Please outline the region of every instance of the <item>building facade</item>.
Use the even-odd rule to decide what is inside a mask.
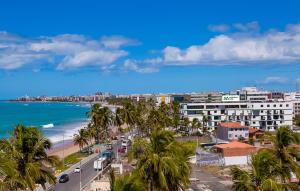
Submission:
[[[216,133],[217,138],[223,140],[227,141],[232,140],[236,140],[241,139],[248,140],[249,136],[249,128],[250,127],[241,125],[239,122],[220,122],[217,128]]]
[[[181,103],[181,113],[182,117],[186,117],[190,119],[197,118],[202,122],[203,116],[207,117],[208,121],[207,125],[209,130],[214,130],[218,125],[218,123],[227,121],[232,122],[240,122],[244,126],[250,126],[259,129],[270,131],[274,131],[279,127],[285,125],[292,126],[293,112],[293,103],[285,101],[262,101],[258,102],[242,101],[235,102],[230,102],[208,103]]]

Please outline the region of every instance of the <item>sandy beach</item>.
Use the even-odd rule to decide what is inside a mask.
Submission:
[[[78,152],[79,150],[79,146],[74,144],[72,140],[65,140],[67,141],[57,143],[54,145],[52,149],[47,152],[50,155],[56,155],[60,158],[62,158],[74,153]]]

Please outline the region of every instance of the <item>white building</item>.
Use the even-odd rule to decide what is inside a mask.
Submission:
[[[247,126],[243,126],[238,122],[220,122],[217,128],[217,130],[216,134],[217,138],[225,141],[232,140],[237,140],[241,138],[248,140],[249,138],[249,127]]]
[[[232,142],[226,144],[222,144],[216,145],[214,147],[222,156],[224,160],[224,164],[225,166],[234,165],[246,165],[250,163],[251,155],[253,153],[257,150],[256,149],[254,146],[236,141],[232,141]]]
[[[213,130],[217,127],[219,122],[228,121],[236,122],[240,122],[244,126],[250,126],[259,129],[272,131],[276,129],[281,126],[286,125],[292,126],[293,110],[293,103],[286,101],[275,101],[277,102],[266,101],[256,102],[244,101],[224,102],[225,101],[217,103],[181,103],[181,113],[183,117],[188,117],[191,121],[194,118],[198,118],[202,122],[203,116],[207,116],[208,120],[208,124],[209,130]]]
[[[284,95],[284,99],[287,101],[291,101],[293,104],[294,116],[296,115],[300,115],[300,92],[291,92],[289,93],[285,93]]]
[[[165,95],[160,94],[156,95],[156,103],[158,106],[163,102],[166,104],[170,104],[172,100],[171,101],[171,96],[169,95]]]

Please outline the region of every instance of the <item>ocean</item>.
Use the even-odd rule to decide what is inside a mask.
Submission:
[[[88,124],[88,119],[85,114],[89,111],[90,104],[78,103],[53,103],[45,102],[47,103],[33,102],[16,102],[0,101],[0,138],[8,138],[14,127],[18,124],[22,124],[26,126],[34,126],[39,127],[46,137],[48,137],[53,143],[57,143],[65,139],[65,140],[72,139],[73,135],[81,128]],[[50,128],[43,128],[48,126]]]

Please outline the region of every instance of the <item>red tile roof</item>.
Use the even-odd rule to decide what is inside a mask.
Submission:
[[[245,149],[248,148],[255,148],[254,146],[244,143],[242,143],[238,141],[233,141],[231,142],[226,144],[222,144],[216,145],[213,147],[224,149],[239,148]]]
[[[248,126],[244,126],[239,123],[241,122],[221,122],[220,121],[219,126],[227,128],[250,128]]]

